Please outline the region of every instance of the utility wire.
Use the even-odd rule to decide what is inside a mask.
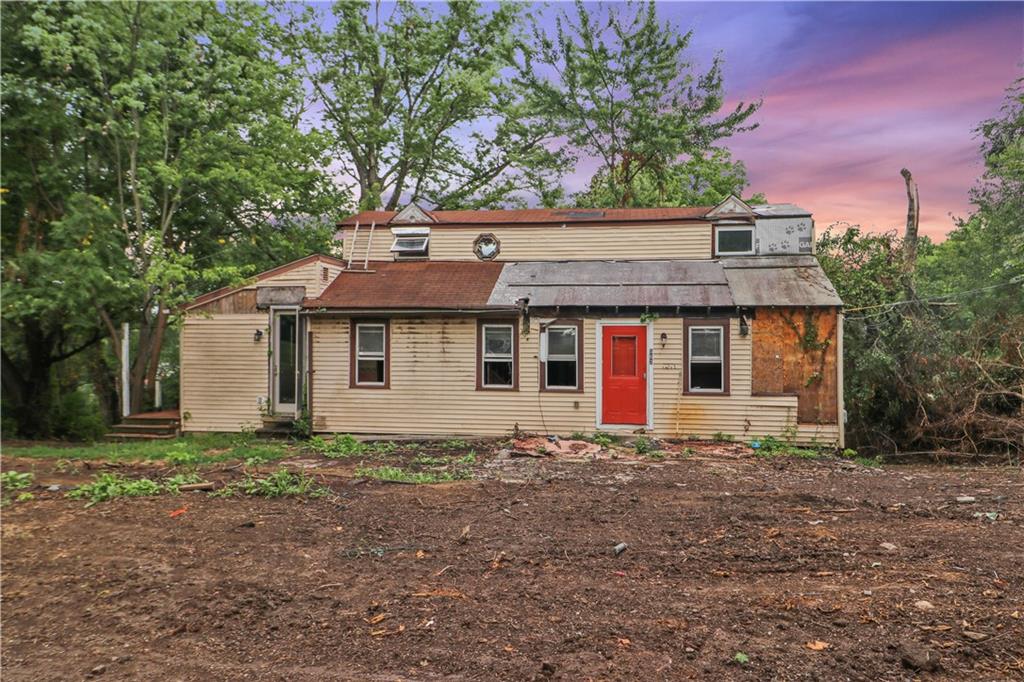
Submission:
[[[897,306],[915,303],[925,303],[940,302],[951,298],[955,298],[993,289],[1014,285],[1020,285],[1021,282],[1013,280],[1008,282],[992,285],[975,289],[962,291],[944,295],[920,299],[910,299],[855,308],[846,309],[845,313],[857,312],[882,308],[893,308]],[[855,317],[846,319],[859,319]]]

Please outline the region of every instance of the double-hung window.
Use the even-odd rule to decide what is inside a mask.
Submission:
[[[516,355],[516,327],[515,323],[497,322],[479,322],[479,376],[478,387],[482,389],[500,389],[513,390],[517,388]]]
[[[580,325],[551,323],[546,329],[541,339],[542,348],[541,353],[543,377],[543,388],[547,390],[580,390]]]
[[[352,385],[358,387],[366,387],[385,388],[388,384],[388,326],[386,322],[355,322],[352,335],[353,353],[352,363],[353,375]]]
[[[726,343],[725,332],[727,327],[723,325],[707,325],[696,324],[687,327],[687,391],[692,392],[725,392],[726,379]]]

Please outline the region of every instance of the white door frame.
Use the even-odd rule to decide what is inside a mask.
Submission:
[[[601,319],[596,322],[596,348],[595,357],[596,365],[595,369],[596,379],[596,408],[595,423],[599,430],[617,431],[626,430],[632,432],[641,427],[651,432],[654,427],[654,395],[653,391],[654,379],[653,346],[653,322],[649,321],[645,323],[638,318],[623,318],[619,319]],[[603,339],[605,326],[645,326],[647,330],[646,368],[647,374],[646,385],[647,389],[646,412],[647,421],[645,425],[629,424],[606,424],[602,422],[603,402]]]
[[[297,417],[300,394],[300,383],[299,379],[301,370],[300,359],[302,341],[299,323],[299,306],[272,306],[270,310],[271,320],[271,334],[272,356],[270,360],[271,369],[270,373],[271,383],[270,392],[272,403],[272,414],[281,415],[289,414]],[[295,369],[295,401],[291,403],[280,403],[280,384],[278,380],[280,364],[279,345],[279,319],[281,314],[287,314],[294,315],[295,321],[294,365]]]

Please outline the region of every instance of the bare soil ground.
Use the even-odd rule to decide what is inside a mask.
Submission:
[[[77,471],[45,461],[4,457],[4,468],[36,471],[35,500],[4,506],[2,529],[2,663],[4,681],[76,679],[261,680],[799,679],[803,680],[1024,679],[1024,478],[1018,468],[864,467],[834,460],[764,459],[736,447],[700,450],[686,458],[580,461],[486,455],[473,466],[474,480],[420,486],[383,483],[352,477],[357,462],[294,457],[285,464],[317,475],[334,493],[321,498],[219,498],[203,493],[117,500],[88,507],[41,486],[82,483],[102,465],[79,463]],[[237,479],[240,470],[222,466],[202,471],[212,481]],[[117,469],[132,475],[158,475],[153,463]]]

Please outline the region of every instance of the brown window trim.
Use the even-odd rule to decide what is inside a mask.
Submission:
[[[390,320],[377,318],[350,318],[350,379],[349,388],[358,389],[377,390],[390,388],[391,352],[391,339]],[[357,328],[358,324],[383,324],[385,341],[384,352],[384,385],[357,384],[357,360]]]
[[[521,346],[521,340],[519,336],[519,318],[497,318],[493,319],[482,318],[477,320],[477,332],[475,357],[476,363],[476,390],[481,391],[514,392],[519,391],[519,373]],[[512,354],[513,368],[513,383],[511,387],[483,386],[483,325],[495,325],[498,324],[513,325],[513,350]]]
[[[688,318],[683,320],[683,381],[682,392],[687,395],[702,396],[729,396],[731,389],[730,352],[731,318]],[[691,391],[689,387],[690,362],[689,357],[689,331],[691,327],[706,327],[709,326],[718,326],[723,328],[723,389],[719,391],[703,390]]]
[[[577,370],[577,386],[573,388],[547,387],[546,365],[544,361],[539,362],[540,391],[544,392],[568,394],[584,392],[584,354],[583,321],[579,319],[557,319],[541,325],[542,334],[550,327],[562,327],[575,326],[577,330],[576,334],[577,344],[576,354]]]

